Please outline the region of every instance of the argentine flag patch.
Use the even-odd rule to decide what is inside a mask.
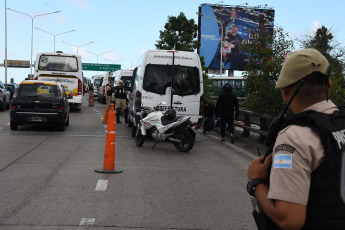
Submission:
[[[275,169],[281,168],[286,169],[291,169],[292,167],[292,155],[290,154],[277,154],[274,156],[274,160],[273,167]]]

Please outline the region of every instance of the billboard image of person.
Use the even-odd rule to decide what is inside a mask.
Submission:
[[[241,45],[250,43],[253,38],[253,31],[259,33],[260,27],[259,18],[263,19],[261,26],[265,26],[265,29],[269,32],[273,32],[274,20],[274,10],[270,9],[245,8],[237,7],[230,7],[215,5],[207,5],[205,4],[200,6],[199,12],[207,17],[199,16],[199,40],[201,44],[199,51],[199,56],[204,56],[205,60],[206,68],[215,70],[220,68],[221,58],[221,53],[222,55],[223,69],[244,70],[245,64],[248,57],[241,49]]]

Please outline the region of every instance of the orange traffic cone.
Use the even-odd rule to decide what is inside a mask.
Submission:
[[[106,106],[105,109],[104,115],[102,123],[108,123],[108,106]]]
[[[112,105],[110,110],[109,115],[107,130],[106,143],[105,147],[104,162],[103,169],[96,169],[95,172],[104,173],[120,173],[123,171],[121,170],[115,170],[115,115],[114,106]]]

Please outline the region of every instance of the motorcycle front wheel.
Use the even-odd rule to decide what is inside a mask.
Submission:
[[[139,124],[138,126],[135,137],[135,142],[138,147],[141,147],[143,144],[145,140],[145,137],[147,136],[143,135],[142,136],[141,128]]]
[[[183,152],[187,152],[191,150],[193,148],[194,144],[194,139],[192,134],[190,130],[186,129],[181,129],[183,130],[177,130],[174,135],[176,139],[181,140],[181,142],[180,143],[174,142],[173,143],[176,148],[180,151]]]

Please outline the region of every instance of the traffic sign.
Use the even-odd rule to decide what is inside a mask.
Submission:
[[[30,68],[30,61],[20,60],[7,60],[7,67],[11,67],[24,68]],[[5,59],[4,61],[4,67],[5,65]]]
[[[119,64],[105,64],[87,63],[82,63],[82,70],[85,71],[102,71],[113,72],[121,69],[121,65]]]

